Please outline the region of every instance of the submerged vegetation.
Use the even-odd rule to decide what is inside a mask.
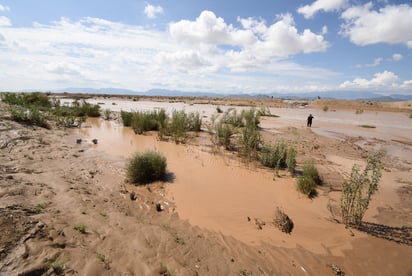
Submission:
[[[164,109],[159,109],[161,110],[131,112],[121,111],[121,116],[124,126],[131,126],[136,134],[142,134],[148,131],[158,131],[159,138],[163,139],[166,137],[170,137],[177,143],[185,143],[189,131],[197,132],[201,131],[202,121],[198,112],[194,113],[187,113],[183,111],[173,111],[171,117],[169,117]]]

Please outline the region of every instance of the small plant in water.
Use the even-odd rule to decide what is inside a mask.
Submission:
[[[127,168],[127,175],[130,182],[138,184],[144,184],[152,182],[159,180],[164,180],[166,175],[166,171],[167,161],[165,157],[161,153],[153,151],[147,151],[143,153],[136,153],[129,161]]]

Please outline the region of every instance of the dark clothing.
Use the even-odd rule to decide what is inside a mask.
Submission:
[[[310,127],[311,127],[313,118],[315,118],[311,115],[313,114],[310,114],[307,119],[307,126]]]

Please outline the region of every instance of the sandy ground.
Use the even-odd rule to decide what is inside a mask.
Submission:
[[[341,268],[348,275],[412,275],[412,184],[411,180],[412,120],[408,118],[410,103],[379,105],[375,103],[328,102],[329,112],[321,111],[325,103],[320,100],[311,102],[303,109],[301,105],[274,100],[269,105],[271,113],[281,116],[263,118],[261,123],[264,140],[283,139],[295,144],[298,150],[298,167],[305,159],[314,159],[325,183],[318,190],[318,196],[310,201],[295,190],[295,179],[284,171],[278,176],[256,164],[245,164],[232,153],[217,151],[210,143],[207,133],[202,133],[184,145],[158,141],[155,134],[135,135],[129,128],[123,128],[117,120],[90,119],[82,129],[68,130],[54,128],[50,130],[17,124],[9,119],[6,106],[0,102],[0,275],[50,275],[58,273],[73,275],[336,275],[333,266]],[[354,163],[363,164],[368,150],[386,148],[385,167],[380,189],[366,214],[363,231],[347,229],[336,221],[326,206],[330,205],[336,210],[340,194],[340,184],[347,178]],[[162,108],[200,111],[206,123],[216,111],[216,104],[225,109],[232,107],[241,109],[248,105],[258,106],[264,102],[217,102],[200,102],[196,99],[152,101],[125,99],[92,99],[112,111]],[[134,151],[157,149],[167,156],[170,181],[141,187],[130,185],[125,181],[125,166],[128,158]],[[278,205],[293,219],[295,227],[290,235],[280,232],[272,223],[274,212]],[[306,128],[304,121],[309,112],[315,115],[313,129]],[[354,114],[360,105],[375,106],[360,114]],[[78,224],[86,225],[85,234],[73,228]],[[361,129],[360,124],[375,125],[374,129]],[[157,202],[165,209],[161,213],[156,210]],[[100,142],[96,146],[90,141],[95,138]],[[82,137],[81,145],[75,142]],[[262,230],[255,224],[260,221]]]

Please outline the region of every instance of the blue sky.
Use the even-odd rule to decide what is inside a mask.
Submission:
[[[122,0],[118,1],[38,0],[24,0],[14,1],[0,0],[0,91],[18,91],[31,89],[50,90],[77,87],[103,88],[112,87],[144,91],[155,88],[189,91],[236,93],[306,92],[339,91],[368,91],[386,94],[412,94],[412,6],[410,1],[370,0],[315,0],[303,1],[287,0],[269,1],[167,0],[150,1]]]

